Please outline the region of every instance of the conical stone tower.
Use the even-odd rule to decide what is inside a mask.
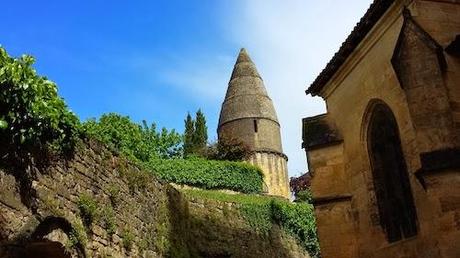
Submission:
[[[280,126],[272,101],[268,95],[262,79],[244,47],[239,54],[231,76],[224,102],[223,102],[217,131],[219,139],[236,139],[246,144],[250,148],[253,153],[247,161],[259,167],[263,170],[267,193],[271,195],[281,196],[289,198],[289,193],[287,169],[287,156],[283,154],[280,131]]]

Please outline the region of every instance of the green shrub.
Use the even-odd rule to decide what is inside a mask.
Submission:
[[[128,187],[130,191],[132,194],[136,192],[136,190],[144,190],[147,186],[148,182],[152,179],[151,175],[144,171],[138,171],[133,169],[129,169],[125,172],[124,176],[127,180]]]
[[[311,257],[316,258],[320,257],[318,237],[316,231],[316,222],[312,205],[305,203],[291,203],[281,198],[265,196],[240,194],[229,194],[213,191],[192,189],[182,191],[188,196],[204,199],[212,199],[224,202],[233,202],[239,204],[241,214],[245,219],[249,226],[259,232],[265,234],[269,233],[273,223],[280,225],[282,229],[295,238],[302,247],[309,253]]]
[[[108,234],[109,235],[113,235],[116,231],[117,228],[115,220],[115,215],[113,210],[111,206],[105,206],[103,210],[101,215],[101,219]]]
[[[316,228],[316,220],[314,214],[313,206],[305,203],[291,203],[284,201],[274,200],[272,203],[273,220],[279,224],[289,233],[294,236],[297,240],[309,253],[311,257],[320,257],[319,245]]]
[[[124,230],[122,236],[122,242],[123,246],[126,250],[130,251],[133,245],[135,236],[134,235],[130,230]]]
[[[84,225],[83,225],[79,219],[72,224],[72,228],[69,237],[68,241],[65,243],[65,247],[66,251],[69,251],[75,247],[79,245],[84,248],[85,247],[88,240],[88,239]]]
[[[96,202],[93,197],[87,194],[81,194],[79,197],[78,203],[77,204],[80,212],[80,216],[85,226],[89,228],[97,219],[99,214],[98,208],[98,204]]]
[[[108,190],[109,196],[110,201],[113,206],[117,206],[119,204],[120,194],[120,188],[118,185],[114,184],[110,184],[107,190]]]
[[[208,146],[206,156],[208,159],[217,160],[240,161],[242,161],[246,159],[250,156],[252,152],[248,145],[237,139],[233,138],[221,138],[215,143]]]
[[[263,186],[263,175],[260,169],[247,163],[224,161],[216,161],[197,158],[192,158],[188,159],[179,159],[163,160],[157,159],[149,161],[146,165],[157,177],[165,181],[208,189],[225,189],[237,191],[245,193],[261,193]]]
[[[50,146],[59,151],[68,151],[73,150],[79,136],[80,122],[76,115],[69,110],[62,98],[58,96],[56,84],[45,77],[39,76],[33,68],[34,58],[25,54],[19,58],[13,58],[8,55],[4,48],[0,47],[0,142],[2,142],[0,149],[0,156],[9,155],[20,155],[39,154]]]
[[[113,113],[101,115],[100,120],[91,119],[83,123],[83,129],[87,136],[94,138],[106,144],[110,147],[120,152],[132,160],[145,162],[153,158],[168,158],[177,157],[182,155],[181,142],[182,144],[182,136],[173,130],[169,131],[163,127],[161,131],[157,132],[155,123],[150,126],[144,121],[141,125],[134,122],[127,116],[123,116]]]
[[[271,206],[271,202],[265,202],[261,203],[242,204],[240,209],[241,213],[251,227],[252,228],[261,233],[266,234],[270,232],[272,225],[272,221],[271,217],[272,215]]]
[[[307,190],[303,190],[296,193],[295,197],[295,202],[301,202],[312,203],[313,201],[313,197],[311,192],[310,189],[305,189]]]

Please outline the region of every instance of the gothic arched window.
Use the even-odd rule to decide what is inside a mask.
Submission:
[[[406,165],[402,150],[397,123],[394,116],[389,107],[380,103],[374,106],[371,116],[369,125],[367,141],[372,169],[373,180],[378,206],[380,224],[384,230],[389,242],[393,242],[417,235],[417,217],[410,184]]]

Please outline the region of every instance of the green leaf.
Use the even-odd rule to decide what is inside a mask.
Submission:
[[[0,119],[0,129],[6,129],[8,127],[8,123],[5,121]]]

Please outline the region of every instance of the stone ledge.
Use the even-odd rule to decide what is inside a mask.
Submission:
[[[342,143],[343,141],[336,130],[331,126],[327,120],[327,114],[322,114],[320,115],[311,117],[303,118],[302,121],[302,137],[303,141],[302,146],[306,151],[329,146]]]
[[[323,205],[325,205],[333,203],[343,202],[347,201],[351,201],[352,197],[352,195],[346,194],[342,195],[338,195],[330,196],[315,198],[313,200],[313,204],[315,207]]]
[[[449,149],[438,150],[430,152],[420,154],[421,168],[415,172],[415,175],[425,190],[427,187],[425,178],[427,176],[447,172],[450,170],[460,170],[460,148],[447,148]]]

